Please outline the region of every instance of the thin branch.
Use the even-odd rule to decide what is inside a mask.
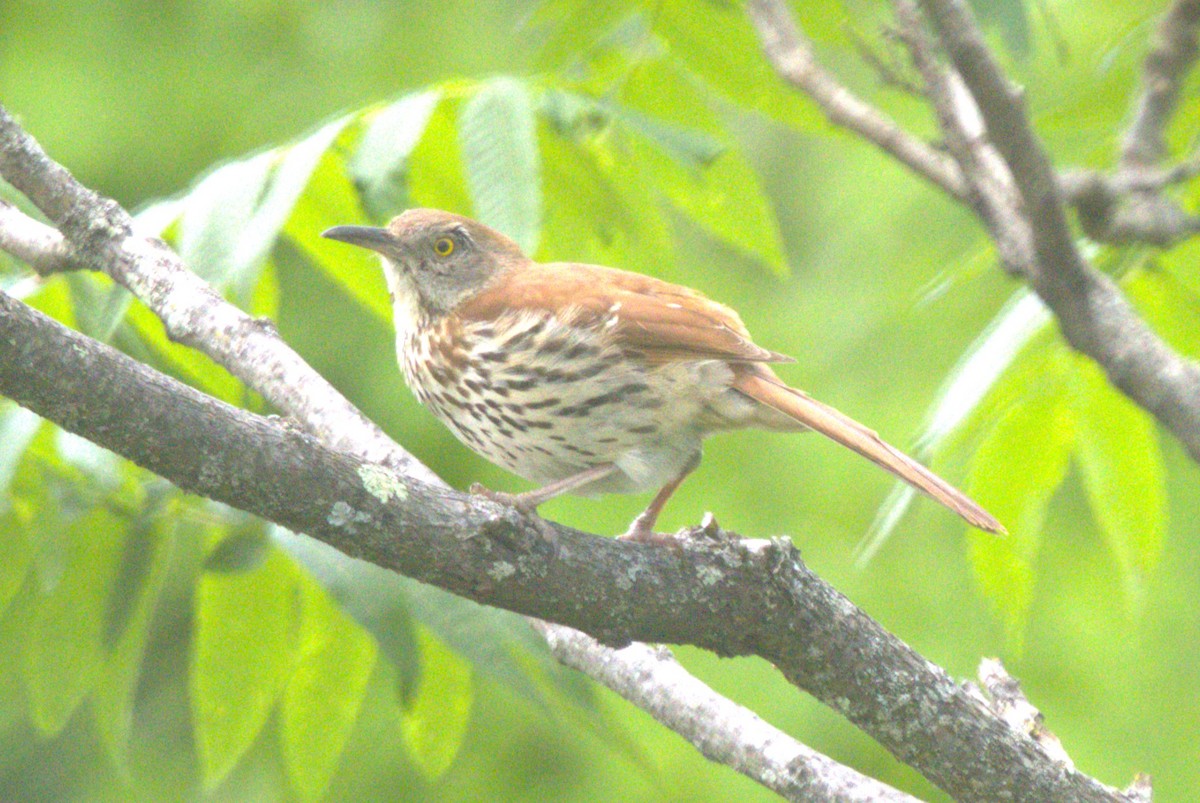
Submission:
[[[855,132],[955,198],[965,200],[967,187],[952,160],[904,130],[893,120],[851,92],[818,62],[811,44],[798,29],[785,3],[780,0],[749,0],[747,8],[764,53],[778,74],[785,80],[813,98],[831,122]]]
[[[1154,166],[1166,156],[1165,129],[1176,109],[1182,84],[1200,52],[1197,43],[1197,29],[1200,25],[1200,0],[1175,0],[1157,26],[1153,43],[1144,63],[1142,92],[1135,103],[1131,123],[1122,141],[1121,166],[1125,168]]]
[[[7,201],[0,200],[0,249],[28,264],[41,275],[70,270],[76,267],[61,234],[55,229],[29,217]]]
[[[924,81],[926,95],[933,106],[949,152],[959,166],[968,186],[967,201],[988,228],[995,243],[1002,264],[1009,273],[1024,275],[1031,271],[1032,249],[1028,227],[1019,214],[1015,187],[1007,167],[988,139],[980,111],[958,73],[946,68],[936,54],[918,9],[912,0],[896,0],[895,7],[899,34]]]
[[[321,540],[346,553],[486,604],[578,628],[613,646],[634,640],[692,644],[726,655],[755,654],[771,662],[792,682],[833,707],[958,800],[1119,800],[1114,791],[1049,759],[1036,742],[1010,729],[972,694],[881,627],[808,570],[786,538],[768,542],[735,539],[709,529],[680,539],[673,549],[614,541],[525,517],[513,509],[426,483],[328,448],[303,432],[213,399],[66,327],[0,292],[0,392],[59,425],[117,453],[181,486]]]
[[[710,759],[723,763],[763,783],[786,799],[796,801],[829,800],[845,801],[915,803],[917,799],[861,774],[792,739],[750,711],[717,694],[682,668],[666,648],[655,648],[636,643],[620,650],[602,645],[583,633],[560,628],[543,632],[552,651],[563,664],[582,670],[592,677],[604,677],[606,685],[674,731],[680,733]],[[729,727],[712,728],[712,723],[729,722]]]

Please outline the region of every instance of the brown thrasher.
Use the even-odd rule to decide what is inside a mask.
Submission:
[[[468,446],[494,463],[543,486],[515,496],[473,489],[528,511],[558,494],[659,491],[623,537],[634,540],[655,540],[654,523],[669,497],[700,461],[702,440],[715,432],[752,426],[781,431],[816,430],[875,462],[985,531],[1004,532],[1000,523],[967,496],[845,415],[784,384],[766,364],[792,360],[754,344],[737,313],[693,290],[634,273],[594,265],[533,262],[512,240],[476,221],[438,210],[412,209],[393,219],[387,227],[337,226],[322,235],[379,252],[394,306],[398,358],[413,393]]]

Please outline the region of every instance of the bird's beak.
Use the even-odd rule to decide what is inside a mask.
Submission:
[[[327,238],[363,247],[379,252],[394,246],[396,242],[395,238],[387,229],[364,226],[345,225],[332,227],[322,232],[321,236]]]

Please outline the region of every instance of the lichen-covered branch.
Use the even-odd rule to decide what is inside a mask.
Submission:
[[[882,628],[808,570],[787,540],[769,542],[731,539],[715,528],[696,532],[671,549],[605,539],[527,518],[510,508],[434,485],[330,449],[306,433],[215,400],[60,324],[0,292],[0,394],[190,490],[315,537],[348,554],[481,602],[580,629],[613,646],[634,640],[692,644],[726,655],[755,654],[771,662],[792,682],[833,707],[959,801],[1043,800],[1118,801],[1115,791],[1051,761],[1037,743],[1003,723],[979,699]]]

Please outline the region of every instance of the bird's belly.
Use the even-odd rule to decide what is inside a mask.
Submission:
[[[456,371],[433,370],[429,361],[404,355],[405,376],[419,399],[473,451],[523,477],[541,484],[562,479],[599,465],[615,464],[619,471],[583,489],[581,493],[628,492],[656,489],[675,477],[697,457],[705,433],[704,418],[713,396],[726,392],[727,382],[716,381],[694,363],[649,367],[571,328],[542,326],[526,338],[509,336],[501,343],[481,339]]]

